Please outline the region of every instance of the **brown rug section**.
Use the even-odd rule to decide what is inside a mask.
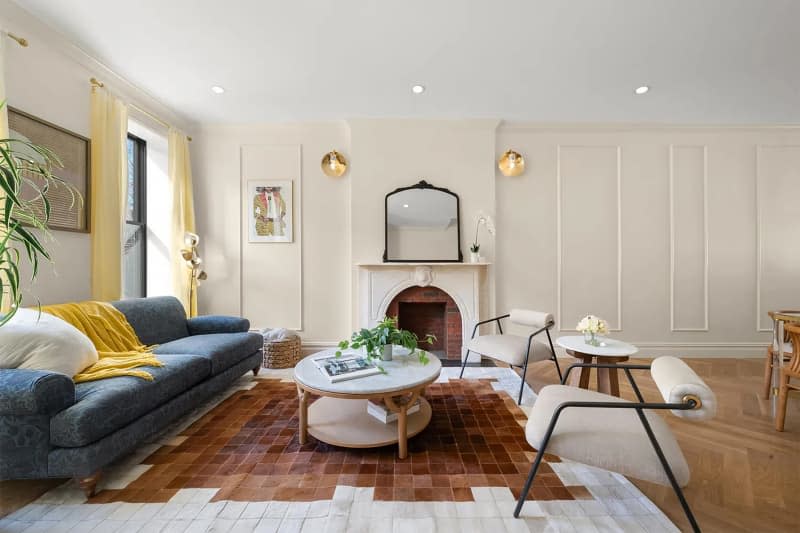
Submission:
[[[213,500],[264,501],[268,500],[307,501],[330,499],[337,485],[365,487],[375,487],[375,500],[422,501],[472,501],[471,487],[509,487],[517,498],[536,452],[525,441],[523,425],[527,418],[507,393],[493,390],[490,380],[457,380],[430,385],[425,393],[433,412],[431,423],[424,431],[409,441],[409,458],[398,460],[396,446],[371,449],[345,449],[325,444],[309,436],[309,443],[301,446],[298,441],[298,401],[294,382],[261,379],[253,389],[234,393],[184,431],[185,441],[177,446],[163,446],[142,463],[154,465],[125,489],[100,491],[90,502],[166,502],[181,488],[220,488]],[[557,457],[546,455],[529,498],[536,500],[590,498],[587,488],[580,486],[565,487],[547,463],[560,461]]]

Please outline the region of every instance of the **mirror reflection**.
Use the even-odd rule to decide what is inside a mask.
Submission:
[[[459,227],[458,199],[455,194],[428,186],[426,188],[419,186],[396,191],[386,196],[386,261],[414,261],[455,262],[460,261],[459,239],[460,235]]]

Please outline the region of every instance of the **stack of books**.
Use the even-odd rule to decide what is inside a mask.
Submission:
[[[398,413],[390,411],[382,400],[375,400],[369,399],[367,405],[368,413],[376,418],[386,424],[396,421],[398,417]],[[418,398],[415,403],[408,408],[407,414],[410,415],[419,411],[420,409],[420,402]]]

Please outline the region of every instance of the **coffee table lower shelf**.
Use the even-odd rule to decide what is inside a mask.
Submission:
[[[391,445],[399,442],[398,421],[385,424],[367,412],[367,399],[342,399],[330,397],[321,397],[308,406],[308,433],[320,441],[333,445],[350,448],[370,448]],[[407,416],[406,439],[415,436],[427,427],[432,417],[431,406],[424,397],[420,397],[420,410]]]

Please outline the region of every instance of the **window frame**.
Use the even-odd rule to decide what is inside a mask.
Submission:
[[[126,180],[126,194],[125,217],[124,224],[138,226],[141,232],[142,240],[142,256],[140,274],[140,280],[143,290],[141,295],[130,297],[147,297],[147,291],[147,167],[147,141],[129,132],[126,139],[133,142],[134,152],[134,168],[135,172],[134,183],[134,199],[133,214],[136,220],[129,220],[127,204],[128,193]]]

